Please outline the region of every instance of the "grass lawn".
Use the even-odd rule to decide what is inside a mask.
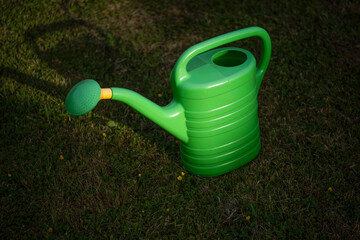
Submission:
[[[265,239],[360,239],[360,56],[360,5],[358,1],[251,1],[172,1],[168,0],[98,1],[75,0],[67,1],[5,1],[0,5],[0,108],[1,114],[0,149],[0,239],[33,239],[54,238],[77,239],[237,239],[242,238]],[[136,91],[163,106],[172,100],[169,78],[170,72],[181,53],[194,44],[221,34],[254,25],[266,28],[272,40],[272,57],[258,96],[262,148],[258,157],[243,167],[219,177],[203,178],[187,172],[181,163],[178,143],[175,138],[123,103],[102,100],[93,111],[81,117],[70,116],[65,110],[64,101],[67,93],[74,84],[88,78],[97,80],[103,87],[118,86]],[[260,40],[253,38],[230,44],[250,50],[258,59],[260,52]],[[176,178],[185,172],[181,182]]]

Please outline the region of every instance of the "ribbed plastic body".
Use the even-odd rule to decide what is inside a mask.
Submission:
[[[258,114],[256,72],[256,62],[254,56],[246,50],[238,48],[220,48],[196,56],[187,64],[188,79],[183,80],[177,87],[175,98],[184,108],[186,121],[187,133],[189,137],[189,141],[180,143],[181,156],[183,164],[190,172],[202,176],[217,176],[233,170],[247,163],[256,157],[260,149],[260,135]],[[237,57],[237,63],[230,59]]]

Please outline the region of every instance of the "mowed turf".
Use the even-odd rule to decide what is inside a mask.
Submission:
[[[122,1],[5,1],[1,2],[0,55],[1,104],[0,159],[0,239],[41,239],[45,238],[86,239],[235,239],[243,238],[264,239],[360,239],[360,179],[359,175],[360,145],[360,97],[360,49],[359,36],[360,6],[357,1],[271,1],[260,3],[253,1],[150,1],[146,0]],[[65,111],[64,102],[67,93],[73,85],[84,79],[95,79],[104,87],[116,86],[134,90],[163,106],[173,99],[169,81],[169,74],[179,56],[190,46],[215,36],[250,26],[259,26],[267,30],[272,40],[272,57],[258,96],[262,148],[258,157],[245,166],[219,177],[204,178],[188,173],[181,164],[178,140],[126,105],[119,102],[102,101],[92,112],[80,117],[71,116]],[[259,39],[253,38],[230,44],[250,50],[259,60],[261,49]]]

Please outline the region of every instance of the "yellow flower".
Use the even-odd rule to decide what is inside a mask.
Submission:
[[[106,133],[102,133],[103,137],[106,137]]]
[[[329,186],[328,191],[332,192],[333,190],[331,186],[330,188]]]
[[[160,93],[158,93],[158,97],[161,97],[164,96]]]
[[[185,174],[185,172],[181,172],[181,176],[184,176]]]
[[[130,113],[130,116],[133,117],[134,117],[134,113]]]
[[[250,221],[250,218],[252,217],[248,216],[246,218],[247,221]]]
[[[53,228],[51,227],[49,227],[48,230],[48,232],[51,232],[49,233],[53,232]]]
[[[144,213],[144,210],[140,211],[143,213]]]
[[[137,181],[135,180],[133,180],[133,182],[135,185]]]
[[[177,179],[177,180],[181,181],[183,179],[182,176],[178,176]]]
[[[62,160],[64,159],[64,156],[62,155],[60,155],[59,159]]]
[[[166,212],[169,212],[171,210],[168,208],[167,207]]]
[[[140,178],[142,176],[140,172],[138,175]]]
[[[13,175],[10,173],[8,173],[8,177],[11,177]]]

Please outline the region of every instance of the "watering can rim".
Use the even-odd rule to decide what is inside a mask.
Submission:
[[[248,50],[236,47],[223,47],[219,48],[213,49],[198,55],[193,58],[189,62],[186,67],[193,61],[200,56],[209,55],[208,62],[205,63],[204,66],[207,65],[212,67],[220,73],[223,77],[216,80],[208,81],[199,83],[191,80],[194,78],[194,71],[197,71],[197,68],[188,71],[188,77],[177,86],[179,87],[183,84],[189,84],[189,82],[195,86],[203,87],[211,87],[214,85],[218,85],[222,83],[227,81],[227,79],[236,78],[242,76],[246,72],[252,69],[252,65],[256,65],[256,60],[253,54]],[[235,51],[243,53],[246,57],[245,61],[237,65],[233,66],[223,66],[215,63],[213,58],[218,54],[227,50]],[[220,70],[223,70],[221,69],[232,70],[234,71],[230,74],[226,74]],[[174,67],[173,71],[176,71]]]
[[[192,46],[185,51],[180,57],[176,63],[174,70],[176,71],[172,71],[172,76],[174,83],[171,84],[175,86],[173,87],[178,87],[182,81],[186,80],[188,76],[188,72],[186,70],[187,63],[194,57],[202,53],[216,48],[229,43],[247,38],[254,37],[259,37],[261,41],[262,45],[261,57],[256,67],[256,74],[257,88],[259,88],[263,77],[267,68],[269,64],[271,53],[271,41],[269,35],[265,29],[255,26],[253,26],[228,33],[209,39]]]

